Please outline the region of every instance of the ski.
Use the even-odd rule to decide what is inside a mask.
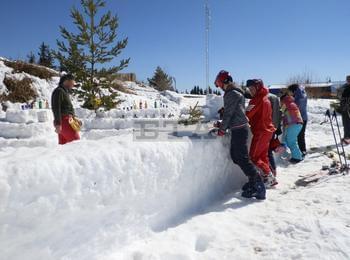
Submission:
[[[334,162],[334,164],[328,167],[326,166],[325,168],[325,166],[320,170],[316,172],[303,176],[295,182],[295,185],[299,187],[305,187],[311,184],[319,182],[329,176],[338,175],[342,173],[343,173],[342,167],[341,169],[339,166],[340,165]]]

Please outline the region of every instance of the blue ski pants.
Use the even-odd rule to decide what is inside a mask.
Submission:
[[[298,145],[298,136],[303,126],[302,124],[294,124],[292,125],[287,125],[289,126],[285,128],[283,141],[291,151],[292,158],[299,160],[302,160],[303,158],[302,153]]]

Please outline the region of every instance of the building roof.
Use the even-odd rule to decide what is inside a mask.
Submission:
[[[346,83],[342,81],[338,81],[336,82],[322,82],[318,83],[304,84],[303,85],[308,88],[321,88],[328,87],[337,88]],[[273,84],[275,85],[270,85],[268,88],[272,90],[275,89],[286,89],[288,86],[288,84]]]

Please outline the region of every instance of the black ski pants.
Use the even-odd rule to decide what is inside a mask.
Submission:
[[[231,145],[230,152],[233,162],[239,166],[247,177],[252,180],[256,179],[259,175],[259,173],[257,169],[250,159],[248,149],[249,134],[249,130],[248,125],[244,126],[244,127],[236,129],[231,129]]]

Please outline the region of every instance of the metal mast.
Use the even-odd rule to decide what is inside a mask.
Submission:
[[[205,5],[205,47],[206,71],[206,84],[205,88],[207,89],[207,93],[209,93],[209,44],[210,20],[211,20],[210,13],[209,4],[209,0],[206,0]]]

